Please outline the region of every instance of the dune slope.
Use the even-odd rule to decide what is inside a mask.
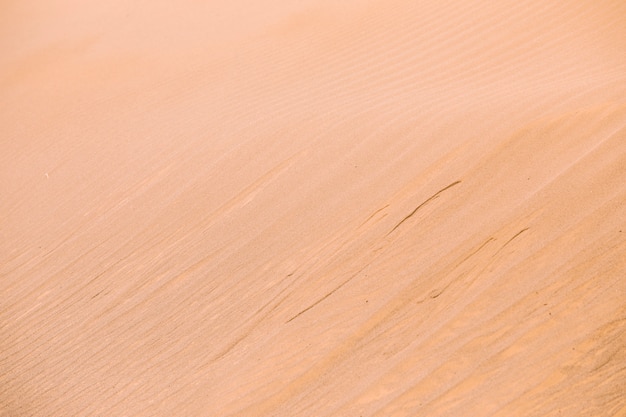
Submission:
[[[355,0],[150,2],[4,1],[0,22],[0,416],[626,416],[626,30],[624,1]]]

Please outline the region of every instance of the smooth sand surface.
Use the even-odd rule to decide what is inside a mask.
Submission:
[[[380,416],[626,416],[626,1],[550,0],[317,0],[141,1],[2,1],[0,16],[0,416]]]

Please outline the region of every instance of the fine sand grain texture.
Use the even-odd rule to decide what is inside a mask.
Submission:
[[[284,0],[142,1],[25,0],[0,2],[0,417],[141,416],[295,417],[494,416],[626,416],[626,3],[622,0],[441,0]]]

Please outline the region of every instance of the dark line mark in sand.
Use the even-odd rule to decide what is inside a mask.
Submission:
[[[359,229],[360,228],[366,224],[377,214],[386,208],[389,207],[389,204],[386,205],[377,210],[367,218],[364,222],[359,225]]]
[[[432,290],[429,294],[429,298],[434,299],[438,297],[448,288],[450,284],[449,284],[444,287],[445,288],[440,289],[436,289]]]
[[[488,244],[491,242],[496,240],[497,239],[493,237],[489,237],[486,241],[481,244],[478,248],[473,250],[460,261],[454,268],[456,269],[466,261],[477,253]]]
[[[285,324],[290,322],[319,304],[341,288],[345,285],[360,273],[364,268],[356,273],[340,284],[334,289],[312,304],[295,315],[285,322]]]
[[[403,219],[392,229],[388,232],[386,236],[387,236],[397,229],[401,225],[407,220],[411,217],[421,208],[431,201],[439,197],[440,194],[452,187],[462,182],[458,180],[454,182],[443,188],[424,201],[419,205],[409,214]]]
[[[450,281],[442,287],[435,288],[428,293],[428,295],[416,301],[416,304],[420,304],[430,299],[436,299],[442,294],[454,283],[464,274],[459,274],[458,276]],[[493,237],[489,237],[488,239],[475,249],[467,255],[459,262],[455,265],[452,271],[454,271],[467,261],[470,258],[476,254],[488,244],[497,239]]]
[[[286,299],[288,295],[279,298],[291,287],[288,285],[280,291],[269,301],[257,310],[254,314],[243,326],[248,326],[247,330],[211,358],[210,362],[214,362],[224,357],[234,349],[246,338],[251,334],[260,323],[264,320]],[[271,304],[280,298],[273,306],[259,317],[258,316]],[[293,275],[293,271],[292,273],[287,276]]]
[[[530,229],[528,227],[523,229],[517,233],[512,237],[497,250],[495,254],[494,252],[493,258],[494,257],[501,251],[510,243],[519,236],[526,231]]]

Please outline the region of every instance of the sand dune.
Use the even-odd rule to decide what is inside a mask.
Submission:
[[[0,416],[626,416],[626,3],[622,1],[349,0],[166,2],[95,2],[58,0],[4,2],[0,16],[0,339]]]

